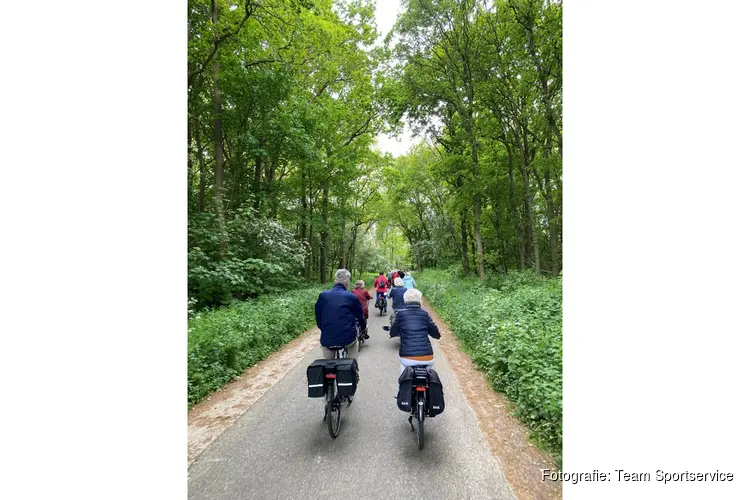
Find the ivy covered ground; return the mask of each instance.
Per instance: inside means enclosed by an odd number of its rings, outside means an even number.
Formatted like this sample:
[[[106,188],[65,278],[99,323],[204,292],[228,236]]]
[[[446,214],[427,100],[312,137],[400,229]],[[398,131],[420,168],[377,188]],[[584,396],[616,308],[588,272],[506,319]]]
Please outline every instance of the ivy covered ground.
[[[476,278],[459,278],[452,272],[428,270],[417,276],[418,287],[455,334],[476,365],[486,373],[493,388],[506,394],[517,406],[517,415],[532,430],[532,438],[560,459],[562,448],[562,278],[543,278],[531,272],[490,275],[484,285]]]

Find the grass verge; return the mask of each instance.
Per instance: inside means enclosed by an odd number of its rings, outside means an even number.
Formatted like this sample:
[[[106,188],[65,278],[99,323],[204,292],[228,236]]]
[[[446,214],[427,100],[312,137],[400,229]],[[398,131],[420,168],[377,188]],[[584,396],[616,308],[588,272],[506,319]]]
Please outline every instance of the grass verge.
[[[319,293],[327,287],[317,286],[309,288],[294,290],[275,295],[269,295],[210,311],[196,314],[188,323],[188,405],[192,406],[244,372],[248,368],[263,360],[270,354],[315,325],[314,307]]]

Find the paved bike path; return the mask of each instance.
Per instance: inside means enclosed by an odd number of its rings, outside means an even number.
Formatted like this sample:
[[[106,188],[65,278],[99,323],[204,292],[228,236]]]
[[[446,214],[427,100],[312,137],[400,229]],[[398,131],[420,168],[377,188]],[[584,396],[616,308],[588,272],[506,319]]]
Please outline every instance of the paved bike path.
[[[189,470],[188,491],[190,499],[297,499],[344,498],[390,499],[394,498],[477,499],[515,500],[515,497],[490,451],[452,371],[440,351],[439,341],[433,341],[436,358],[435,367],[444,385],[446,409],[440,416],[425,420],[425,448],[421,451],[417,448],[416,435],[407,423],[408,414],[399,410],[394,399],[400,367],[398,360],[399,339],[391,339],[381,326],[388,324],[388,314],[380,317],[371,300],[369,326],[370,338],[359,353],[360,383],[352,406],[343,409],[340,434],[335,440],[330,437],[323,419],[323,398],[307,398],[306,367],[321,354],[317,348],[309,354],[201,454]]]

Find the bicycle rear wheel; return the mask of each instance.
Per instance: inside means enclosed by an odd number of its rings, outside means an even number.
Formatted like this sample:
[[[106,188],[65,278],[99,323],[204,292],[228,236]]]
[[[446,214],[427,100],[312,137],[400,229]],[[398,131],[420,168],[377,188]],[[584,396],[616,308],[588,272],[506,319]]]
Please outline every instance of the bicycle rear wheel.
[[[424,395],[420,393],[418,400],[417,421],[418,419],[418,446],[421,451],[424,447],[424,423],[425,415],[424,411],[425,405],[425,400]]]
[[[337,400],[334,389],[333,384],[331,384],[328,389],[327,398],[327,425],[330,436],[335,439],[339,435],[341,416],[341,408]]]

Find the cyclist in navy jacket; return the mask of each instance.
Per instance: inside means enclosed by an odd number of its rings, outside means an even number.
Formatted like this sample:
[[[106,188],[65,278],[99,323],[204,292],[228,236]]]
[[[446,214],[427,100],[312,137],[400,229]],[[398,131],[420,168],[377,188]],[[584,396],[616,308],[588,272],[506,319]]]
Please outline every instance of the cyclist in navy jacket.
[[[400,336],[401,340],[399,354],[402,373],[406,366],[414,366],[418,365],[429,366],[434,365],[434,354],[429,337],[440,339],[440,332],[428,312],[421,307],[422,295],[417,289],[408,289],[404,295],[405,305],[396,316],[390,331],[392,335]]]
[[[351,275],[346,269],[339,269],[336,273],[334,286],[320,294],[315,306],[316,323],[321,332],[320,341],[324,359],[334,359],[335,352],[326,348],[330,346],[347,346],[349,357],[356,359],[358,354],[357,343],[357,323],[364,330],[366,326],[365,320],[359,299],[352,293],[347,291]]]
[[[393,299],[392,306],[394,311],[398,311],[404,307],[404,294],[407,290],[402,279],[396,276],[393,287],[389,293],[387,297]]]

